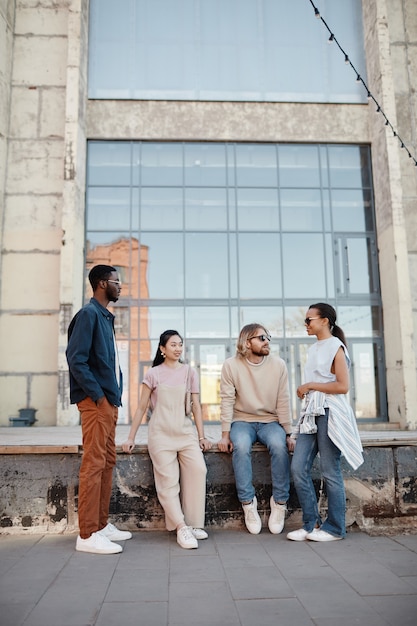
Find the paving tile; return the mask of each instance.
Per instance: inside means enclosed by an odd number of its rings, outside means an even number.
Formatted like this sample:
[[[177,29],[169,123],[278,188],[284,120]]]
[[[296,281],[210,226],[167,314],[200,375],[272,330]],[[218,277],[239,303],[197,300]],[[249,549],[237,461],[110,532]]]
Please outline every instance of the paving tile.
[[[105,602],[96,621],[95,626],[168,626],[168,602],[137,602],[109,603]]]
[[[161,546],[156,543],[151,543],[141,544],[133,539],[127,542],[120,556],[117,567],[121,569],[127,569],[131,570],[140,569],[167,569],[169,566],[169,555],[168,544],[164,542]]]
[[[181,557],[172,556],[170,564],[170,582],[193,582],[197,581],[202,582],[212,581],[214,582],[227,579],[225,573],[218,556],[202,555],[197,559],[185,559]]]
[[[118,560],[116,555],[94,555],[74,552],[72,558],[44,593],[39,597],[39,601],[25,622],[25,626],[57,626],[57,616],[59,616],[59,625],[72,626],[81,626],[93,624],[98,613],[113,575]]]
[[[394,536],[393,538],[396,542],[405,547],[409,550],[411,550],[417,553],[417,534],[413,535],[406,535]]]
[[[411,586],[416,590],[417,590],[417,572],[415,576],[406,576],[402,577],[402,580]]]
[[[290,598],[295,596],[293,591],[279,571],[275,566],[263,567],[252,567],[243,568],[225,568],[232,595],[235,600],[242,599],[269,598]]]
[[[352,613],[349,617],[338,617],[336,621],[334,617],[328,618],[322,618],[314,620],[314,625],[317,626],[389,626],[389,622],[385,621],[381,616],[377,614],[362,616],[358,616]]]
[[[0,622],[1,626],[22,626],[26,617],[29,615],[30,611],[34,608],[35,604],[14,604],[0,603]]]
[[[310,578],[301,578],[292,580],[291,585],[297,597],[315,623],[323,619],[333,619],[335,624],[339,624],[339,620],[343,619],[368,620],[375,616],[375,612],[370,606],[365,599],[361,598],[336,572],[334,577],[327,580]]]
[[[105,597],[105,602],[124,602],[151,601],[168,602],[168,581],[169,571],[155,570],[137,570],[135,571],[118,569],[115,573]]]
[[[210,582],[202,584],[196,583],[170,583],[168,620],[169,626],[242,626],[236,608],[236,607],[224,582]]]
[[[274,546],[268,545],[267,550],[269,555],[277,567],[288,580],[302,576],[303,578],[314,577],[333,577],[334,571],[322,556],[316,552],[310,542],[294,542],[286,539],[286,543],[278,544]]]
[[[404,549],[400,551],[393,551],[378,553],[374,554],[374,560],[386,567],[399,576],[411,576],[416,574],[417,570],[417,553]]]
[[[239,567],[243,568],[255,566],[261,567],[264,566],[269,566],[273,564],[272,560],[259,541],[255,543],[249,543],[246,545],[241,545],[237,548],[236,544],[221,543],[217,543],[217,547],[218,553],[222,561],[224,567]]]
[[[416,626],[417,620],[417,595],[412,596],[400,596],[380,597],[382,596],[367,597],[366,600],[369,604],[389,625],[396,626]]]
[[[297,599],[288,598],[286,599],[244,600],[240,600],[236,602],[237,609],[239,614],[242,626],[258,626],[260,623],[263,626],[312,626],[315,624]]]
[[[375,595],[408,594],[414,593],[413,587],[403,580],[390,569],[384,566],[378,561],[376,556],[371,557],[367,552],[362,551],[361,553],[343,553],[336,555],[326,555],[327,560],[334,570],[338,571],[344,580],[348,582],[360,595]],[[402,558],[402,554],[396,558]],[[417,572],[417,566],[413,571]]]

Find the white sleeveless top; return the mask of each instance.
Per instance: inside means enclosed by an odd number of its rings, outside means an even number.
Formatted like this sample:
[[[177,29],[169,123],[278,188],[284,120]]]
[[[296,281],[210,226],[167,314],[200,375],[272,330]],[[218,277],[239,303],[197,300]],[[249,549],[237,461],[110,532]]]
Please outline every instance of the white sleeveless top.
[[[337,352],[341,346],[344,350],[348,370],[350,368],[351,362],[346,346],[336,337],[333,336],[327,339],[318,341],[309,348],[304,372],[305,376],[305,382],[315,382],[326,383],[336,381],[336,376],[331,371],[332,364]]]

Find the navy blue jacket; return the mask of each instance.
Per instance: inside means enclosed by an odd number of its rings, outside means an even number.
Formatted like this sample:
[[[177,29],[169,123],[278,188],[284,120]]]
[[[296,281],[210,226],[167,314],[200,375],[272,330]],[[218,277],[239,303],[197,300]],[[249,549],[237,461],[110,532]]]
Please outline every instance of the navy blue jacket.
[[[117,382],[115,371],[115,354],[113,334],[114,330],[114,315],[99,303],[95,298],[91,298],[89,303],[84,306],[73,318],[68,329],[68,344],[66,352],[70,375],[70,403],[77,403],[89,396],[95,403],[100,398],[105,396],[112,405],[121,406],[122,384],[122,374],[120,370],[120,388]]]

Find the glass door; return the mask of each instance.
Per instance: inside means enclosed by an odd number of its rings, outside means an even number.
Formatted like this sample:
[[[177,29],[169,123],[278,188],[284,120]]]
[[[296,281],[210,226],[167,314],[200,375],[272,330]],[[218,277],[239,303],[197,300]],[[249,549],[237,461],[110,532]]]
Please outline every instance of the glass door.
[[[200,400],[202,407],[203,420],[209,422],[218,422],[220,419],[220,379],[222,366],[226,358],[231,355],[229,343],[225,341],[213,340],[197,340],[187,339],[184,358],[190,365],[198,371],[200,380]]]

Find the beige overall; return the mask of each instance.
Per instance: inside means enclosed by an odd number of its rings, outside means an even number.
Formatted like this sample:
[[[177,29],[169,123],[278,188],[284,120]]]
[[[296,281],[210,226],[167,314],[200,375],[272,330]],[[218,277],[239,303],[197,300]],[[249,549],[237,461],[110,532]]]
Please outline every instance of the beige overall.
[[[199,446],[195,427],[191,419],[185,416],[185,384],[174,387],[158,383],[156,406],[153,411],[148,428],[148,449],[153,465],[155,484],[159,501],[165,512],[165,521],[167,530],[173,530],[183,523],[196,528],[204,528],[205,510],[206,478],[207,470],[202,452]]]

